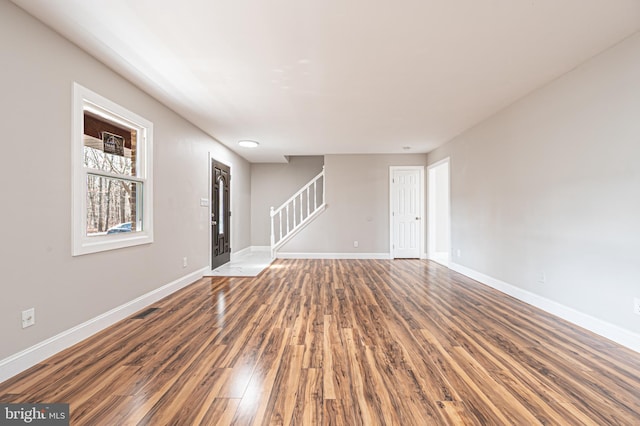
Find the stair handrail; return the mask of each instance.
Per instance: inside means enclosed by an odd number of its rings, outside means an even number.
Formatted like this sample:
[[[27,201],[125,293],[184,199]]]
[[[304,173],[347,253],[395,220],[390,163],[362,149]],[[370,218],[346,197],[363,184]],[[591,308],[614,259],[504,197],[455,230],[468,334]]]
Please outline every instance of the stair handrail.
[[[276,209],[270,207],[271,229],[271,247],[273,256],[276,246],[280,245],[295,231],[311,219],[319,210],[324,208],[325,204],[325,192],[326,186],[324,177],[325,175],[325,170],[323,165],[322,171],[312,179],[286,201]],[[279,237],[276,242],[274,220],[275,216],[279,216],[280,220],[279,227]],[[317,183],[322,178],[322,186],[321,201],[318,206]],[[300,198],[300,222],[296,223],[296,200]],[[290,227],[289,216],[289,206],[293,206],[293,227]],[[302,199],[302,195],[306,193],[307,209],[306,216],[304,213]],[[282,232],[285,230],[282,223],[282,212],[286,211],[286,232]],[[310,189],[313,185],[313,210],[311,210],[310,199]]]

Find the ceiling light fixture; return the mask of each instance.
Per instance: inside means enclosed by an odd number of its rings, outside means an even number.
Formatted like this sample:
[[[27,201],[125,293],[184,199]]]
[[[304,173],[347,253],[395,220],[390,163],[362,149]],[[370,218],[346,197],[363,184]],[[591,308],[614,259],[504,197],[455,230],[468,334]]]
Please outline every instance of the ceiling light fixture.
[[[238,142],[239,146],[246,148],[254,148],[258,147],[259,143],[255,141],[251,140],[242,140]]]

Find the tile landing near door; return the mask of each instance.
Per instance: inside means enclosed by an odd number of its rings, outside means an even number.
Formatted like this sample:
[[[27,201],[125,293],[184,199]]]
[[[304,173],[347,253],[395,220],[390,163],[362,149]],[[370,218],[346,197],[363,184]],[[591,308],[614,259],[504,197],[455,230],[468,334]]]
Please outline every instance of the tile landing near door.
[[[253,248],[249,250],[243,250],[236,255],[232,254],[231,261],[215,269],[204,274],[204,276],[223,276],[246,277],[252,277],[256,276],[271,264],[273,260],[271,257],[270,249],[258,248]]]

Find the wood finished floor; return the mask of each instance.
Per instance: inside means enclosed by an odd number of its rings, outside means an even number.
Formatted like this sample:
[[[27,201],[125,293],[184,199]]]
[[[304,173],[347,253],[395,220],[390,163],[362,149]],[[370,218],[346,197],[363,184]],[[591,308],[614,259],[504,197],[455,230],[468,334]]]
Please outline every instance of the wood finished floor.
[[[157,309],[142,318],[129,318],[0,385],[0,402],[70,402],[72,425],[224,425],[229,424],[450,425],[636,425],[640,424],[640,355],[594,335],[431,262],[412,260],[280,260],[256,278],[207,277],[153,305]]]

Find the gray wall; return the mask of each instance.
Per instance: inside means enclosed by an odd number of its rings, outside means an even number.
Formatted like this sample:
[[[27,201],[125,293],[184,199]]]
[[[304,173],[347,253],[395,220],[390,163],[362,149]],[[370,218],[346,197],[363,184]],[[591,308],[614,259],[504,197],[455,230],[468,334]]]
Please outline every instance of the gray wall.
[[[251,246],[270,246],[270,210],[272,206],[276,208],[286,201],[302,187],[322,171],[324,156],[291,156],[288,163],[256,163],[251,165]]]
[[[364,253],[389,254],[389,166],[425,166],[427,158],[426,154],[397,155],[325,155],[325,161],[327,210],[299,234],[281,248],[280,253]],[[357,240],[360,246],[354,249],[353,244]]]
[[[0,280],[0,359],[33,345],[209,264],[208,208],[199,207],[199,198],[208,196],[208,152],[233,167],[232,205],[234,209],[232,247],[240,249],[250,244],[250,165],[187,122],[124,80],[9,2],[0,3],[0,50],[3,60],[0,83],[0,104],[3,164],[0,170],[2,186],[2,207],[0,211]],[[154,210],[155,240],[153,244],[76,257],[71,257],[71,94],[74,81],[108,98],[154,122]],[[36,326],[22,330],[20,322],[20,311],[31,307],[36,309]],[[183,256],[189,257],[189,267],[182,268]]]
[[[640,296],[640,62],[640,34],[631,38],[594,58],[556,81],[538,90],[429,155],[429,164],[451,155],[452,250],[454,262],[634,332],[640,332],[640,317],[632,313],[632,299]],[[543,272],[547,282],[538,282]],[[454,256],[459,248],[462,256]]]

